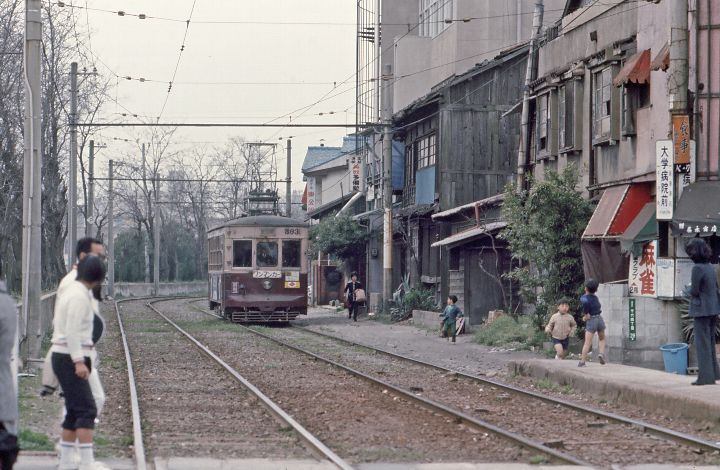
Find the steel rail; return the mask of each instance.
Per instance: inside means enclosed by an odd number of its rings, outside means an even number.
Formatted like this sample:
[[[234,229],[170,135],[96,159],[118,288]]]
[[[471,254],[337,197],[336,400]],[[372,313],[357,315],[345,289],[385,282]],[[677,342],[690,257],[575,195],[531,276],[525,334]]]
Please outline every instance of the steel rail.
[[[517,387],[489,379],[451,369],[435,364],[382,349],[320,332],[304,327],[293,326],[293,328],[352,346],[360,347],[402,360],[431,368],[488,385],[494,386],[509,392],[537,399],[555,405],[560,405],[578,412],[589,414],[623,424],[632,426],[650,434],[679,443],[707,451],[720,451],[720,443],[714,443],[688,434],[602,410],[585,405],[581,405]]]
[[[244,386],[264,404],[271,414],[284,423],[292,427],[304,442],[316,453],[331,462],[340,469],[345,470],[353,470],[352,466],[346,462],[300,424],[260,390],[208,348],[174,322],[153,305],[156,303],[175,299],[157,299],[146,303],[146,306],[152,310],[182,334],[205,354],[226,370],[230,375]],[[209,314],[213,316],[217,315]]]
[[[592,467],[592,465],[575,457],[556,450],[530,439],[476,418],[424,397],[418,396],[412,392],[391,384],[380,379],[364,373],[281,340],[265,334],[243,325],[237,324],[240,328],[281,345],[287,348],[304,354],[349,373],[363,380],[393,391],[398,395],[431,411],[440,413],[465,424],[491,432],[533,451],[540,452],[564,463]]]

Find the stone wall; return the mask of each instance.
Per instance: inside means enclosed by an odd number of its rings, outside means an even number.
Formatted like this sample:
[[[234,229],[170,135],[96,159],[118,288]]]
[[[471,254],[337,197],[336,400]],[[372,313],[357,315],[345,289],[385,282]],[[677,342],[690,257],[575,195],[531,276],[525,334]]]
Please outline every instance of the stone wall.
[[[160,283],[159,288],[159,295],[164,296],[207,293],[207,281],[193,281],[191,282]],[[153,293],[154,287],[154,283],[115,283],[115,293],[116,297],[139,297],[156,295]]]
[[[634,297],[636,310],[636,341],[629,340],[629,301],[627,284],[602,284],[599,288],[597,294],[602,306],[603,314],[607,328],[606,332],[607,336],[608,359],[612,362],[657,369],[663,369],[662,353],[658,348],[667,343],[682,342],[680,316],[677,311],[675,303],[646,297]]]

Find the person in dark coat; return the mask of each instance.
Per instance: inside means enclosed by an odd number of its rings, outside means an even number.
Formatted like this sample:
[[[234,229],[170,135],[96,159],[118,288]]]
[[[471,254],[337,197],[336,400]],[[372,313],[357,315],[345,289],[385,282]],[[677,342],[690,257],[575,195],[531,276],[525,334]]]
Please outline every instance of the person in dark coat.
[[[362,288],[362,284],[358,282],[358,278],[357,273],[353,272],[351,275],[351,281],[347,283],[345,287],[344,292],[346,296],[346,300],[348,307],[348,319],[352,319],[357,322],[357,315],[359,304],[356,300],[355,291]]]
[[[11,359],[16,338],[18,316],[15,303],[8,293],[4,282],[0,281],[0,466],[3,470],[12,468],[18,454],[17,439],[17,425],[18,417],[17,394],[14,378],[16,372],[12,368]],[[2,274],[0,265],[0,279],[2,279]]]
[[[720,379],[720,371],[715,350],[715,334],[718,317],[720,313],[720,301],[717,277],[714,267],[709,263],[712,253],[711,249],[703,239],[695,238],[688,242],[686,249],[687,253],[694,263],[691,273],[689,316],[694,320],[694,334],[698,365],[698,379],[691,385],[700,385],[715,384],[716,380]]]

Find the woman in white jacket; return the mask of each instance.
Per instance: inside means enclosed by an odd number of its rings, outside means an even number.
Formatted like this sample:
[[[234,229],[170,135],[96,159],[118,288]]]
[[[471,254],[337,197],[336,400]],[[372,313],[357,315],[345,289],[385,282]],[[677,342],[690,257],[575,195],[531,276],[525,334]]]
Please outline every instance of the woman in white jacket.
[[[52,342],[52,366],[64,393],[66,413],[62,426],[63,430],[60,448],[60,470],[67,470],[79,468],[73,459],[76,438],[79,444],[80,462],[79,470],[93,470],[108,469],[105,465],[94,461],[93,438],[97,409],[88,379],[92,368],[93,344],[93,323],[94,313],[92,297],[92,289],[104,281],[106,270],[105,265],[99,257],[87,256],[79,263],[77,269],[77,279],[69,284],[58,302],[53,323],[54,330]]]

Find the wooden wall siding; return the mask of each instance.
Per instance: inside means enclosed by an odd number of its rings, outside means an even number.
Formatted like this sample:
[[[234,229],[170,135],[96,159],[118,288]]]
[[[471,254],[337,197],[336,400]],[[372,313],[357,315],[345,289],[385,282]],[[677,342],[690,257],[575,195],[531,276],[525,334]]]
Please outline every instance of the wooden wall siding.
[[[457,271],[449,271],[448,278],[449,295],[456,295],[458,299],[457,305],[465,312],[465,265],[464,252],[460,252],[460,264],[459,262],[460,269]],[[445,304],[447,299],[442,299],[442,304]]]
[[[442,132],[440,138],[439,161],[440,169],[438,176],[441,211],[500,193],[510,181],[515,170],[520,128],[520,113],[516,112],[502,117],[522,96],[523,66],[525,59],[480,75],[471,80],[448,88],[440,108],[440,128]]]

